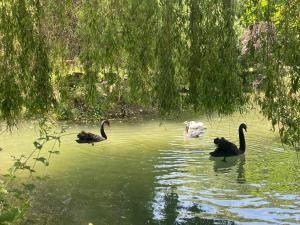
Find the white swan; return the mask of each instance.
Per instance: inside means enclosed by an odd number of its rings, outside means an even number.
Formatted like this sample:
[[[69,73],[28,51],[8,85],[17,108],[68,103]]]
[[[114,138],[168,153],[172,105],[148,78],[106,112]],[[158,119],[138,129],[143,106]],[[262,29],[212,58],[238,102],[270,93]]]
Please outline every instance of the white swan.
[[[205,129],[197,130],[191,130],[187,128],[189,127],[186,127],[185,134],[187,137],[193,138],[197,138],[203,136],[205,132]]]
[[[205,127],[203,122],[187,121],[186,121],[183,123],[187,125],[186,126],[190,129],[206,129],[206,127]]]
[[[200,122],[191,121],[189,122],[187,121],[183,123],[187,124],[186,125],[185,130],[185,134],[187,137],[196,138],[203,136],[206,130],[206,126],[205,128],[204,123]]]

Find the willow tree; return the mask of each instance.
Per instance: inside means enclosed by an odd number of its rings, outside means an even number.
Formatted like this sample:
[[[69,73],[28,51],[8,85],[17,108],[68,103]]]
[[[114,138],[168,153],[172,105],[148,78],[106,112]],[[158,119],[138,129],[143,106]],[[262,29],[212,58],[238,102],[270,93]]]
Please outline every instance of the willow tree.
[[[81,5],[81,1],[71,0],[43,0],[42,3],[43,12],[43,16],[41,21],[44,35],[46,39],[47,43],[49,47],[49,57],[51,64],[53,72],[55,76],[59,77],[65,73],[64,69],[68,69],[67,61],[68,62],[78,57],[79,49],[79,45],[76,34],[76,30],[78,9]]]
[[[152,96],[153,94],[153,79],[155,67],[155,48],[157,39],[158,25],[158,18],[159,6],[156,1],[151,1],[129,0],[127,5],[126,12],[123,19],[124,47],[128,55],[127,57],[125,68],[128,74],[128,78],[130,90],[130,94],[132,101],[141,104],[150,104],[153,100]]]
[[[123,63],[123,52],[122,25],[120,18],[123,14],[121,4],[122,6],[122,1],[116,1],[112,2],[103,0],[94,0],[90,1],[83,1],[82,5],[78,12],[77,37],[78,35],[80,49],[79,58],[85,72],[85,81],[87,93],[86,96],[90,103],[95,103],[97,96],[96,84],[100,75],[110,74],[115,73],[119,74],[119,71]]]
[[[75,66],[84,70],[81,93],[85,96],[87,105],[92,107],[101,105],[103,98],[110,104],[116,102],[116,98],[106,98],[110,93],[102,87],[99,81],[110,80],[112,85],[118,86],[122,80],[128,101],[157,108],[161,112],[177,111],[180,107],[180,90],[188,87],[188,101],[184,102],[186,108],[193,107],[197,110],[208,113],[229,114],[242,109],[247,100],[243,87],[242,77],[244,72],[250,69],[262,74],[264,86],[256,98],[264,114],[272,121],[273,125],[278,125],[284,142],[296,146],[299,141],[300,132],[299,71],[299,0],[284,1],[280,0],[247,0],[243,1],[233,0],[163,0],[157,1],[123,0],[110,1],[106,0],[61,1],[55,0],[1,0],[0,5],[0,74],[0,116],[11,125],[24,112],[34,115],[42,114],[49,111],[55,102],[51,75],[61,76],[66,72],[62,65],[68,60],[79,58],[80,63]],[[248,38],[241,43],[237,36],[236,23],[246,30]]]
[[[201,6],[203,7],[203,2],[190,0],[189,4],[190,10],[189,26],[190,48],[189,71],[189,77],[190,101],[196,109],[200,104],[200,98],[199,98],[201,90],[201,81],[202,73],[204,73],[204,69],[202,67],[202,60],[204,56],[204,50],[203,48],[205,39],[204,34],[205,30],[205,26],[203,26],[205,18],[204,17],[204,12],[205,12]]]
[[[6,120],[9,126],[13,125],[25,108],[28,113],[38,114],[47,112],[52,106],[54,102],[53,91],[50,74],[51,70],[49,62],[47,45],[42,31],[41,20],[43,17],[42,3],[38,0],[33,1],[21,0],[14,1],[12,0],[3,0],[0,4],[0,61],[2,62],[0,65],[0,87],[1,91],[0,96],[0,115],[2,119]]]
[[[209,113],[216,112],[223,114],[229,114],[238,109],[241,109],[245,99],[242,93],[242,88],[240,76],[238,56],[238,42],[236,37],[236,33],[234,29],[234,21],[236,13],[236,2],[232,0],[217,1],[213,0],[209,1],[191,1],[189,2],[190,10],[189,30],[190,46],[189,79],[190,91],[190,99],[195,108],[199,108]]]
[[[105,47],[102,42],[103,38],[103,34],[105,23],[105,19],[103,15],[98,1],[92,0],[94,1],[83,1],[82,9],[79,13],[78,30],[79,41],[81,48],[79,57],[85,72],[85,81],[87,88],[87,92],[86,97],[90,103],[94,103],[96,98],[96,89],[97,75],[101,69],[103,57],[102,56],[103,50]]]
[[[160,19],[160,28],[157,45],[157,67],[156,88],[156,93],[158,108],[162,111],[172,111],[178,109],[179,107],[178,105],[179,95],[176,83],[175,58],[175,47],[177,46],[176,42],[178,37],[176,34],[178,30],[176,26],[177,17],[176,16],[176,9],[178,3],[175,1],[161,0]]]
[[[300,134],[300,103],[299,99],[300,87],[300,50],[300,40],[299,36],[300,32],[300,14],[299,16],[300,7],[299,0],[286,1],[276,0],[262,0],[257,2],[249,1],[244,1],[244,9],[243,18],[247,25],[252,30],[247,47],[254,50],[252,52],[255,58],[259,59],[259,63],[254,63],[253,66],[263,74],[265,86],[262,90],[262,94],[257,96],[257,99],[265,116],[272,121],[273,127],[277,126],[283,143],[293,146],[299,150]]]

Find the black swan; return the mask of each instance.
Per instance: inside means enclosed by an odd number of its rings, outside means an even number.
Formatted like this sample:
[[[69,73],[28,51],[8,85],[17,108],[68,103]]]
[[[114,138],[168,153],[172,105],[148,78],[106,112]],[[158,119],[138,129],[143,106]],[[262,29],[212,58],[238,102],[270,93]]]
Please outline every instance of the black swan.
[[[104,120],[101,122],[101,126],[100,130],[101,136],[92,133],[88,133],[84,131],[83,131],[77,135],[78,140],[77,138],[76,142],[79,143],[92,143],[90,144],[94,145],[94,142],[100,142],[106,140],[107,140],[107,136],[104,131],[104,126],[105,124],[109,126],[110,126],[110,122],[108,120]]]
[[[217,147],[214,152],[210,152],[210,155],[214,157],[224,157],[224,161],[225,161],[225,157],[239,155],[244,153],[246,149],[245,136],[244,138],[243,128],[246,132],[247,131],[247,127],[246,124],[242,123],[242,125],[241,123],[238,130],[239,132],[239,138],[240,146],[239,148],[234,144],[223,137],[221,138],[215,138],[214,141]]]

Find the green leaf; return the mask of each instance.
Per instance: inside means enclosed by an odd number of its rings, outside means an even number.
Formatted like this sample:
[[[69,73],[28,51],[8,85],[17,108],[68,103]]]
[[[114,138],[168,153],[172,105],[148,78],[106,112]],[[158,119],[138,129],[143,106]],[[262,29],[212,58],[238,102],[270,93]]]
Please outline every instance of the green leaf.
[[[59,154],[61,152],[59,151],[49,151],[49,153],[54,154]]]
[[[43,157],[38,157],[40,158],[33,158],[36,160],[41,162],[46,166],[50,165],[49,164],[48,160],[47,159]]]
[[[42,149],[42,143],[41,145],[38,141],[34,141],[33,143],[36,148],[38,149]]]
[[[268,0],[261,0],[260,2],[260,6],[263,7],[269,6],[268,5]]]

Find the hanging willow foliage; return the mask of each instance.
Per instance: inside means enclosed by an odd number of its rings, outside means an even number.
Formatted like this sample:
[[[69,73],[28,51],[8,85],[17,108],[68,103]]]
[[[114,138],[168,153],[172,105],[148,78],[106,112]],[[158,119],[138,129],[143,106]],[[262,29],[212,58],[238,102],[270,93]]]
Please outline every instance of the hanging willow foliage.
[[[126,66],[125,66],[128,73],[128,79],[132,101],[142,104],[145,103],[151,103],[152,99],[150,93],[152,92],[153,82],[153,74],[155,63],[155,58],[154,51],[157,38],[158,24],[157,25],[159,7],[156,1],[149,1],[131,0],[127,2],[128,7],[125,13],[123,21],[124,45],[125,49],[128,54]]]
[[[300,90],[300,22],[299,14],[300,10],[300,4],[299,0],[285,1],[274,0],[272,1],[262,0],[257,2],[245,1],[244,10],[244,19],[250,27],[250,32],[248,32],[248,53],[245,55],[255,59],[251,65],[262,74],[265,83],[263,93],[257,96],[257,100],[261,107],[263,113],[271,120],[274,127],[277,126],[283,143],[293,146],[299,150],[300,138],[300,102],[299,98]]]
[[[122,40],[121,25],[119,18],[123,13],[117,10],[122,8],[121,6],[122,2],[117,1],[115,2],[94,0],[92,1],[83,1],[82,6],[82,10],[79,11],[79,18],[77,31],[80,44],[80,53],[79,57],[85,72],[85,79],[87,91],[86,97],[90,103],[95,103],[97,97],[96,84],[99,77],[99,73],[104,74],[118,72],[119,68],[122,63],[122,47],[123,45]]]
[[[87,106],[93,107],[102,104],[104,98],[109,105],[112,101],[120,101],[125,96],[127,102],[141,104],[157,108],[160,112],[167,113],[176,111],[181,108],[191,108],[208,113],[228,114],[244,108],[252,89],[251,81],[257,92],[257,100],[264,114],[272,121],[273,125],[278,125],[283,142],[297,147],[299,143],[300,107],[299,96],[300,80],[299,69],[300,46],[299,39],[300,8],[299,0],[284,1],[280,0],[247,0],[243,1],[233,0],[165,0],[151,1],[129,0],[79,0],[0,0],[0,91],[0,117],[12,125],[23,112],[35,115],[47,112],[55,101],[51,74],[63,77],[65,72],[64,66],[67,60],[81,60],[74,68],[84,69],[84,75],[75,82],[80,82],[81,94],[85,96]],[[110,94],[119,96],[108,98]],[[121,90],[113,92],[112,88]],[[261,84],[258,90],[255,85]],[[109,84],[104,88],[100,85]],[[257,75],[254,79],[251,73]],[[238,36],[244,37],[239,41]]]
[[[1,118],[6,120],[8,125],[11,126],[15,124],[16,120],[21,114],[25,106],[26,111],[34,114],[47,112],[54,102],[50,73],[50,68],[47,55],[47,50],[41,30],[40,20],[43,15],[41,4],[39,0],[34,1],[20,0],[6,0],[0,2],[0,10],[1,14],[0,25],[0,61],[2,62],[0,66],[0,91],[0,113]]]
[[[232,0],[216,1],[190,1],[190,25],[189,34],[191,42],[190,49],[189,77],[190,89],[190,101],[195,108],[199,108],[209,113],[216,112],[223,114],[229,114],[238,109],[241,109],[246,99],[242,94],[242,86],[241,82],[238,58],[238,48],[236,34],[234,29],[235,5]]]
[[[175,1],[170,1],[166,0],[161,2],[161,26],[157,46],[157,58],[158,62],[157,68],[156,91],[158,102],[158,107],[163,111],[167,111],[174,110],[178,109],[179,105],[178,103],[179,95],[176,84],[176,80],[175,61],[175,50],[177,38],[176,33],[176,17],[175,8],[176,6]]]
[[[103,59],[101,54],[103,49],[106,48],[102,44],[102,32],[104,29],[105,23],[105,19],[101,16],[102,11],[98,2],[99,1],[84,1],[82,11],[80,11],[78,25],[78,32],[79,40],[81,48],[79,56],[85,72],[85,80],[87,89],[87,93],[86,97],[90,103],[94,103],[96,98],[96,90],[97,74],[100,70],[101,65]],[[94,10],[98,8],[100,10]]]

